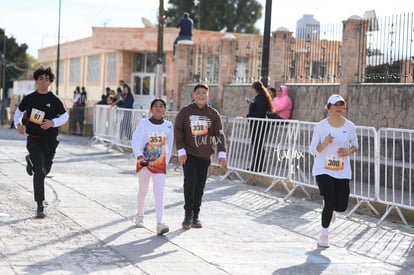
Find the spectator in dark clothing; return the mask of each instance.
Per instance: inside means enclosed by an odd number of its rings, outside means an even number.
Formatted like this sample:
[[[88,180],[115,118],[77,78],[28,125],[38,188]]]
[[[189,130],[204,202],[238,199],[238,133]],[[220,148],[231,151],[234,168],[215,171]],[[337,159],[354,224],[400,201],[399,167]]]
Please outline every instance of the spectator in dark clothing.
[[[111,89],[110,87],[106,87],[105,92],[106,93],[101,95],[101,100],[95,104],[99,105],[105,105],[109,104],[107,102],[107,100],[110,94]]]
[[[126,108],[131,109],[133,108],[134,98],[134,97],[131,92],[129,88],[129,87],[125,89],[124,90],[122,96],[122,103],[118,106],[121,108]]]
[[[103,94],[101,96],[101,100],[96,103],[98,105],[107,105],[107,96]]]
[[[253,160],[250,170],[255,172],[259,172],[263,171],[264,154],[265,154],[264,150],[262,145],[266,131],[266,125],[265,121],[261,121],[252,120],[250,123],[251,143],[253,146],[253,152],[252,156]],[[273,112],[273,109],[271,95],[262,83],[259,81],[252,84],[252,90],[255,95],[254,101],[249,104],[249,112],[245,117],[256,118],[266,118],[266,114],[269,112]]]
[[[120,87],[122,91],[122,100],[120,104],[117,106],[120,108],[132,109],[133,108],[134,100],[134,96],[132,95],[130,87],[122,80],[119,81]],[[121,139],[125,138],[129,140],[132,138],[132,129],[131,120],[132,112],[130,111],[124,111],[123,116],[121,123],[121,127],[120,132]]]
[[[123,104],[123,94],[122,89],[123,88],[119,87],[117,89],[116,95],[114,96],[114,100],[112,104],[112,106],[119,106]]]
[[[83,134],[83,128],[85,121],[85,110],[87,99],[87,93],[85,87],[82,86],[80,95],[79,104],[76,108],[79,110],[77,110],[78,114],[78,121],[80,133],[78,134],[81,135]]]
[[[193,24],[194,24],[192,19],[189,17],[189,13],[185,12],[183,16],[175,27],[180,28],[180,30],[179,34],[175,40],[174,42],[173,49],[173,54],[175,57],[176,44],[181,40],[192,40],[192,34]]]

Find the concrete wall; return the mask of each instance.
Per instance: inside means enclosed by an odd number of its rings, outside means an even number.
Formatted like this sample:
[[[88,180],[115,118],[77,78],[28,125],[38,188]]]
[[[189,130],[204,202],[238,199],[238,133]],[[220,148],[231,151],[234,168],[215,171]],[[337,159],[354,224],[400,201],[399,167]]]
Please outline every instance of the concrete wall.
[[[349,88],[347,100],[348,108],[346,116],[357,125],[364,126],[369,126],[377,128],[386,127],[395,128],[414,129],[414,84],[351,84]],[[335,93],[339,93],[340,85],[324,84],[299,84],[295,85],[288,85],[290,95],[294,103],[294,107],[292,115],[292,119],[305,121],[311,121],[316,122],[326,117],[327,113],[324,107],[329,96]],[[250,85],[223,85],[223,105],[216,103],[218,86],[211,86],[211,104],[220,111],[222,115],[235,117],[236,116],[245,116],[249,110],[245,98],[253,99],[254,95],[251,89]],[[181,87],[179,102],[181,107],[191,102],[191,95],[194,85],[186,85]]]

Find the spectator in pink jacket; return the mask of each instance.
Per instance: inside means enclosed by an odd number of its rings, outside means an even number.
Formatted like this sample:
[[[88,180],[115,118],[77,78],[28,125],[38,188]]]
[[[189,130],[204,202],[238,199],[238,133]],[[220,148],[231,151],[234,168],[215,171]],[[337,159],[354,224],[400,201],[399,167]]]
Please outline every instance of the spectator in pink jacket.
[[[283,86],[277,86],[276,88],[272,88],[268,89],[271,91],[273,97],[272,102],[274,110],[274,111],[280,119],[289,119],[291,116],[292,106],[292,102],[289,96],[288,95],[288,90],[286,86],[282,85]]]

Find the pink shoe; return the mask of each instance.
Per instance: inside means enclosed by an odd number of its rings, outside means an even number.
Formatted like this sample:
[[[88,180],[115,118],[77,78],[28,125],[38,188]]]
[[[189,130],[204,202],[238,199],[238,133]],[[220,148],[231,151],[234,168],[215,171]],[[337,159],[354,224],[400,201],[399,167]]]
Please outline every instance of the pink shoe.
[[[328,247],[329,247],[328,235],[321,235],[319,240],[318,241],[318,246],[327,248]]]

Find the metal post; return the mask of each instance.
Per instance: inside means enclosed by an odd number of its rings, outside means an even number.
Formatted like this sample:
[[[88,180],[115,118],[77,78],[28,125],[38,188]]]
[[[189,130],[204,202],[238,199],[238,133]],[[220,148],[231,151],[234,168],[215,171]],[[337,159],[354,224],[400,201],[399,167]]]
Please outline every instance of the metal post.
[[[163,82],[163,39],[164,17],[164,5],[163,0],[160,0],[159,3],[158,31],[157,50],[157,63],[156,70],[157,68],[156,77],[156,97],[159,98],[162,96]]]
[[[0,113],[1,125],[5,124],[4,123],[4,114],[6,107],[6,100],[7,96],[6,89],[6,50],[7,42],[6,33],[5,29],[3,29],[4,33],[3,45],[2,62],[2,88],[3,92],[2,93],[0,110],[2,112]]]
[[[59,7],[58,24],[58,37],[57,54],[56,71],[56,95],[58,95],[59,91],[59,74],[60,74],[59,70],[60,64],[60,31],[61,13],[61,0],[59,0]]]
[[[269,59],[270,37],[271,18],[272,0],[266,0],[265,15],[264,33],[263,36],[262,57],[261,76],[261,80],[265,87],[269,86],[268,85],[269,65]]]

